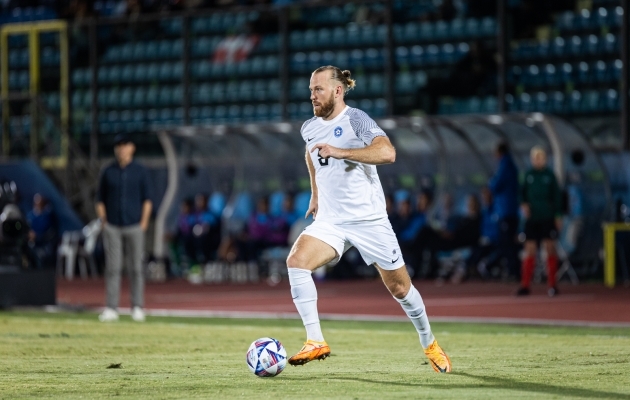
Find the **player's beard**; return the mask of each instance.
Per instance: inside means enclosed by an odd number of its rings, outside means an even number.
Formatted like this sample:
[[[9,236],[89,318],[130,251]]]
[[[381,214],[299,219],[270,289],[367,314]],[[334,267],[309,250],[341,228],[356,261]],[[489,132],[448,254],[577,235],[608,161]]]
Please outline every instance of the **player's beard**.
[[[331,95],[328,101],[323,103],[319,103],[319,109],[315,108],[315,103],[313,106],[314,115],[318,117],[322,117],[325,118],[332,114],[333,111],[335,106],[334,99],[334,93],[331,93]]]

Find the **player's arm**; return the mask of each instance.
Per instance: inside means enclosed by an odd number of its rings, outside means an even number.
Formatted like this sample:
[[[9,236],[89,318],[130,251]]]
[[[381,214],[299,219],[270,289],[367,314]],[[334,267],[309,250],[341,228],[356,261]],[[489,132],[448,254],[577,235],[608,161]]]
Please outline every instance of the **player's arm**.
[[[309,173],[312,192],[308,210],[307,211],[305,217],[306,218],[312,213],[315,219],[318,209],[318,191],[315,176],[315,169],[310,155],[307,149],[305,153],[305,159]]]
[[[370,145],[363,148],[351,149],[340,149],[325,143],[317,143],[311,150],[311,152],[319,151],[320,157],[325,158],[331,157],[337,159],[341,159],[374,165],[389,164],[395,162],[396,156],[396,151],[394,147],[386,136],[378,136],[373,139]]]

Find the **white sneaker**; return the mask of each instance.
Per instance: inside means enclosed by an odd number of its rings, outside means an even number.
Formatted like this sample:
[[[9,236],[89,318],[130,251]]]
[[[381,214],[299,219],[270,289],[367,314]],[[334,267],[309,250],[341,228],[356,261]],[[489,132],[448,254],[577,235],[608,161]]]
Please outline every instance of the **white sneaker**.
[[[105,309],[98,317],[101,322],[111,322],[118,321],[119,319],[119,315],[117,311],[111,308],[105,308]]]
[[[134,321],[139,322],[144,322],[146,318],[145,319],[145,314],[142,308],[138,307],[133,307],[131,315],[131,317]]]

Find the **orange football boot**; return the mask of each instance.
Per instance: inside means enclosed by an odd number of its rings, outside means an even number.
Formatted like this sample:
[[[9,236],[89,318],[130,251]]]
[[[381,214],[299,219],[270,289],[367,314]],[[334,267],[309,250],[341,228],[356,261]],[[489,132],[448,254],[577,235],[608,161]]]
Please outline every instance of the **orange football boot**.
[[[438,344],[437,340],[434,340],[432,344],[428,348],[424,350],[425,354],[429,359],[432,367],[436,372],[441,373],[450,373],[452,369],[451,361],[447,355]]]
[[[291,357],[288,361],[292,366],[303,365],[314,360],[322,360],[326,358],[330,355],[330,348],[325,341],[320,342],[312,340],[307,340],[302,348],[298,353]]]

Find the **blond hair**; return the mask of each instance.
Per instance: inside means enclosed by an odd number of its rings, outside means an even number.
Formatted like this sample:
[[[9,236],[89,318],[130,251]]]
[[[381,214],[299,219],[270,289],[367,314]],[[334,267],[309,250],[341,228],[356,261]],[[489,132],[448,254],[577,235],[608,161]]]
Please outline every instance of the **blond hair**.
[[[536,155],[540,153],[541,154],[546,158],[547,155],[545,149],[541,146],[539,145],[535,145],[530,151],[530,157],[532,158],[536,156]]]
[[[351,79],[351,72],[348,70],[341,71],[340,68],[330,65],[326,66],[322,66],[316,69],[313,73],[314,74],[325,71],[331,71],[331,79],[332,79],[341,83],[344,89],[344,94],[345,94],[356,86],[356,81],[353,79]]]

